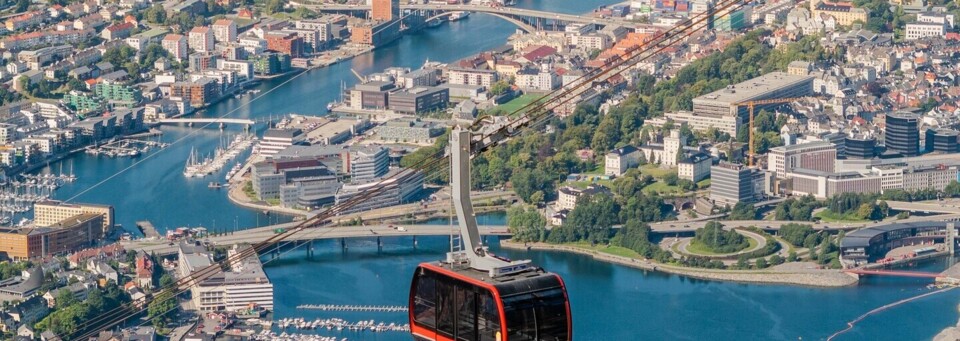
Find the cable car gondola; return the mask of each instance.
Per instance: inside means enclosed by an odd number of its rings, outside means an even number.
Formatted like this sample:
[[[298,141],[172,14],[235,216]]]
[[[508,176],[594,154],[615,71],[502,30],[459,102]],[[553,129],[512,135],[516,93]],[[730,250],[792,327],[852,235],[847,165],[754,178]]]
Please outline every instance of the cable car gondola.
[[[471,133],[457,126],[451,134],[451,160],[453,199],[464,244],[468,249],[448,252],[446,260],[420,264],[414,273],[409,300],[409,316],[412,334],[417,341],[445,341],[450,340],[479,341],[523,341],[530,340],[561,341],[572,340],[572,326],[569,302],[563,281],[560,276],[531,265],[529,260],[512,261],[490,254],[482,243],[469,195],[470,184],[469,177]]]

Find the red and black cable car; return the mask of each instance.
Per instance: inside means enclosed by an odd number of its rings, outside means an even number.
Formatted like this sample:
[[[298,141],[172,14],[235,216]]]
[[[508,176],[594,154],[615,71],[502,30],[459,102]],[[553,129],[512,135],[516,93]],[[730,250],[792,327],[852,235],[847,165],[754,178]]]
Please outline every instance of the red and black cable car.
[[[492,255],[482,243],[469,195],[470,135],[469,131],[456,127],[451,135],[451,160],[453,199],[464,244],[469,249],[449,252],[445,261],[420,264],[414,273],[409,299],[409,315],[411,330],[415,339],[419,341],[572,341],[572,325],[569,301],[563,280],[558,275],[530,265],[528,261],[512,261]]]
[[[570,309],[564,283],[558,275],[538,269],[494,279],[488,278],[486,273],[470,269],[454,270],[450,265],[441,263],[423,263],[416,270],[411,289],[409,316],[412,334],[416,340],[522,341],[529,340],[564,341],[573,339]]]

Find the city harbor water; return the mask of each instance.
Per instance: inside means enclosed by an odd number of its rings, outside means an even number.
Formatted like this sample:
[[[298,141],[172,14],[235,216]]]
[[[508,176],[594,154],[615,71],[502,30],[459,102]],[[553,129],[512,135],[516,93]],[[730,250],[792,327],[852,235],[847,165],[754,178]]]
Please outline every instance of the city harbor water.
[[[845,327],[847,322],[876,307],[929,291],[924,280],[899,278],[865,279],[858,286],[836,289],[712,282],[650,272],[596,261],[587,256],[554,252],[502,250],[504,256],[528,259],[565,277],[574,313],[574,334],[576,340],[636,340],[645,339],[710,340],[820,340]],[[55,198],[115,205],[117,222],[132,231],[136,220],[149,220],[162,231],[182,226],[202,226],[221,231],[290,221],[290,217],[243,209],[228,202],[225,191],[206,188],[209,181],[220,181],[228,167],[209,178],[184,179],[181,171],[192,147],[202,154],[214,152],[223,134],[239,134],[239,128],[164,127],[163,142],[181,141],[161,151],[153,151],[136,158],[104,158],[80,153],[39,171],[55,172],[72,168],[79,180],[58,190]],[[330,312],[295,309],[300,304],[405,305],[412,271],[418,263],[442,258],[449,245],[447,237],[420,238],[416,249],[411,238],[387,239],[379,252],[375,240],[351,240],[345,253],[334,240],[317,243],[317,255],[308,260],[303,252],[291,252],[265,266],[275,287],[276,317],[341,318],[351,321],[370,320],[405,323],[404,315],[369,312]],[[204,117],[262,118],[290,113],[321,114],[328,103],[338,98],[341,80],[349,86],[357,81],[349,69],[365,74],[393,66],[417,68],[428,60],[449,62],[502,45],[515,28],[506,22],[490,16],[475,15],[466,20],[453,22],[410,36],[353,60],[304,74],[263,81],[260,94],[222,101],[198,113]],[[839,340],[927,340],[943,328],[957,322],[960,292],[956,290],[899,306],[863,320]],[[599,0],[520,0],[517,6],[570,13],[583,13],[607,2]],[[316,331],[320,334],[367,340],[410,340],[404,333],[357,334]],[[919,265],[919,270],[938,271],[952,261],[944,259]],[[488,217],[490,223],[503,223],[503,215]],[[284,84],[274,92],[268,90]]]

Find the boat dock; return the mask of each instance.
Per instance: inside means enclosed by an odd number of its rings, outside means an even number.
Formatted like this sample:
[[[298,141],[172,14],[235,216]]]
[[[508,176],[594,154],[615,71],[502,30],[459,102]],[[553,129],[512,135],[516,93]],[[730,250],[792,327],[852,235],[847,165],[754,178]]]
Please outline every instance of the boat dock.
[[[136,221],[136,225],[146,238],[160,238],[161,236],[156,229],[153,224],[149,221]]]
[[[223,168],[229,162],[240,155],[244,151],[252,146],[255,140],[255,136],[243,134],[245,135],[237,135],[235,139],[225,148],[218,148],[213,157],[208,157],[201,160],[197,154],[193,150],[187,161],[184,171],[184,175],[189,178],[194,177],[202,177],[213,174]]]
[[[283,318],[277,321],[278,328],[283,331],[289,328],[300,330],[309,330],[322,329],[342,331],[354,331],[389,332],[387,331],[398,332],[409,332],[410,328],[409,324],[405,324],[377,322],[372,320],[355,322],[350,322],[337,318],[306,320],[302,318]]]
[[[380,306],[358,305],[342,305],[322,304],[318,305],[310,304],[305,305],[298,305],[296,309],[299,309],[329,311],[339,311],[362,312],[407,312],[408,308],[404,306]]]
[[[93,155],[101,155],[101,154],[112,157],[118,157],[129,156],[134,157],[146,152],[153,148],[163,148],[169,145],[162,142],[131,139],[124,139],[109,142],[99,146],[87,146],[85,153]]]

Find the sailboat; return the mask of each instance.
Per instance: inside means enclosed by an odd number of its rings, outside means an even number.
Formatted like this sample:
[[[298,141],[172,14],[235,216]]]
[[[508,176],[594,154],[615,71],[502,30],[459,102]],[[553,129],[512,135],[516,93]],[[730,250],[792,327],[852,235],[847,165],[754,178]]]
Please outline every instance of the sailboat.
[[[195,177],[200,175],[199,173],[201,164],[198,159],[196,151],[192,148],[184,169],[184,175],[189,178],[190,177]]]

